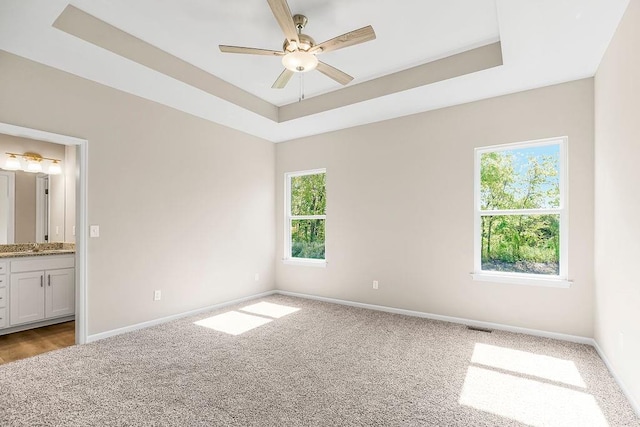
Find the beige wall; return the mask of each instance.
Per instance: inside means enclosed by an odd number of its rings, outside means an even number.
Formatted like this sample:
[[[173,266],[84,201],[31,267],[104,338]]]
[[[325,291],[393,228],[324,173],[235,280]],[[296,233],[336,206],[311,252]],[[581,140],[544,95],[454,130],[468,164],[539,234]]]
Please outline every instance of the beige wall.
[[[640,147],[640,0],[631,0],[625,15],[598,70],[595,81],[596,140],[595,187],[596,202],[595,217],[595,268],[596,292],[595,338],[618,374],[635,400],[636,409],[640,411],[640,283],[636,266],[640,257],[640,199],[638,195]]]
[[[90,82],[0,51],[0,122],[89,139],[89,223],[100,225],[101,237],[88,240],[88,331],[93,334],[194,309],[272,289],[274,285],[274,147],[272,143],[205,121],[161,105]],[[162,301],[153,302],[153,292],[162,289]],[[260,273],[260,281],[254,281],[254,273]]]
[[[277,229],[276,257],[283,257],[283,176],[284,172],[327,167],[327,268],[276,264],[276,285],[278,289],[543,330],[591,337],[593,320],[593,79],[560,85],[278,144],[276,149]],[[569,137],[569,277],[576,282],[568,289],[474,282],[469,274],[473,269],[473,179],[475,147],[545,138],[565,135]],[[379,290],[372,290],[372,280],[379,280]]]

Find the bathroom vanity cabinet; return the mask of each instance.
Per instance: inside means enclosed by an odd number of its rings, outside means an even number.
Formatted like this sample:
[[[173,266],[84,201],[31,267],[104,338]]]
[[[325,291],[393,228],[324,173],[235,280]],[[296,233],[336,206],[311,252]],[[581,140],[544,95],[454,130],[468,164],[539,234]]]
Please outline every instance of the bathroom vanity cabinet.
[[[45,255],[28,257],[6,258],[0,260],[0,314],[0,334],[18,330],[28,329],[30,325],[37,327],[71,319],[75,313],[75,255]]]
[[[0,262],[0,329],[5,328],[8,324],[7,312],[8,296],[6,285],[7,285],[6,272],[7,268],[5,262]]]

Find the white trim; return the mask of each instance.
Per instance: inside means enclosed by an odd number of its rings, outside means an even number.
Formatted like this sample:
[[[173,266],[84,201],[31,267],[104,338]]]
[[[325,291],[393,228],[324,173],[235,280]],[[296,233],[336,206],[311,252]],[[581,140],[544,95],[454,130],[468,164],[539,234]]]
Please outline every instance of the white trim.
[[[259,298],[267,297],[276,293],[277,291],[274,290],[248,296],[225,302],[220,303],[197,309],[160,318],[140,323],[90,335],[87,338],[87,343],[93,342],[114,336],[154,326],[182,318],[207,312]]]
[[[7,183],[8,187],[7,192],[7,196],[9,201],[9,205],[7,211],[7,244],[13,244],[15,240],[15,171],[3,170],[0,169],[0,174],[1,174],[7,177]]]
[[[529,147],[536,147],[550,145],[555,145],[557,141],[565,139],[566,141],[567,137],[565,136],[560,136],[558,137],[554,137],[535,140],[525,141],[487,146],[476,148],[476,151],[485,152],[489,152],[510,150]]]
[[[74,145],[79,147],[79,152],[76,161],[76,165],[78,169],[76,184],[76,235],[76,309],[75,313],[76,325],[76,343],[83,344],[87,341],[87,312],[88,308],[87,295],[88,282],[87,277],[87,243],[88,205],[87,201],[88,181],[88,140],[25,127],[17,126],[5,123],[0,123],[0,133],[8,135],[66,145]]]
[[[568,136],[559,137],[474,148],[474,263],[472,276],[474,280],[488,282],[508,283],[518,285],[542,286],[564,288],[569,288],[573,282],[568,280],[568,232],[569,226],[568,203],[568,161],[567,154]],[[559,166],[560,208],[538,209],[489,210],[481,210],[480,203],[480,196],[481,188],[480,181],[481,157],[483,153],[544,146],[559,145],[560,153]],[[513,215],[560,215],[560,246],[559,275],[550,277],[543,275],[510,273],[482,270],[481,256],[482,252],[482,243],[480,229],[482,216]]]
[[[593,345],[593,339],[585,337],[512,326],[508,325],[448,316],[391,307],[357,302],[280,290],[272,290],[221,303],[136,324],[88,336],[87,342],[91,342],[128,332],[146,328],[178,319],[211,311],[251,300],[265,297],[276,294],[326,302],[366,309],[447,322],[529,335],[583,344]]]
[[[315,267],[325,268],[327,265],[327,260],[322,259],[294,258],[287,258],[282,260],[283,264],[290,265],[306,266]]]
[[[284,241],[283,248],[284,252],[283,257],[288,260],[291,256],[291,222],[289,218],[291,210],[291,182],[290,177],[286,172],[284,175],[284,204],[285,202],[284,211]]]
[[[640,402],[636,401],[633,396],[629,389],[620,377],[616,373],[612,365],[604,352],[595,339],[592,339],[592,344],[598,354],[622,391],[627,398],[633,409],[639,418],[640,416]]]
[[[326,220],[326,215],[291,215],[289,220],[313,220],[315,219]]]
[[[277,290],[277,294],[314,300],[361,308],[391,313],[442,321],[447,322],[509,332],[518,333],[541,337],[583,344],[592,344],[593,339],[585,337],[539,330],[531,329],[481,321],[422,312],[356,302],[293,292]]]
[[[36,198],[35,202],[36,210],[36,225],[35,242],[40,243],[48,243],[52,239],[45,240],[45,235],[49,235],[50,227],[49,221],[50,221],[49,209],[50,207],[49,196],[45,193],[49,186],[48,182],[49,178],[47,174],[41,173],[36,175]]]
[[[326,173],[326,168],[319,168],[315,169],[305,170],[302,171],[286,172],[285,175],[290,177],[294,177],[310,175],[318,174],[322,173]]]
[[[81,145],[87,141],[86,139],[78,138],[70,136],[29,128],[4,123],[0,123],[0,133],[24,138],[49,142],[64,145]]]
[[[538,286],[569,289],[574,282],[563,279],[557,276],[553,276],[546,278],[542,275],[536,275],[532,274],[528,275],[520,274],[512,274],[501,272],[484,272],[480,273],[472,273],[472,277],[474,281],[514,284],[519,285]]]
[[[79,168],[76,178],[76,253],[76,283],[81,284],[76,289],[76,339],[78,344],[83,344],[88,342],[88,313],[89,309],[88,298],[88,276],[87,272],[88,258],[88,187],[88,140],[77,146],[76,153],[76,164]]]
[[[556,208],[551,208],[547,209],[524,209],[502,210],[485,210],[478,212],[482,216],[504,216],[527,215],[558,215],[562,213],[562,209]]]

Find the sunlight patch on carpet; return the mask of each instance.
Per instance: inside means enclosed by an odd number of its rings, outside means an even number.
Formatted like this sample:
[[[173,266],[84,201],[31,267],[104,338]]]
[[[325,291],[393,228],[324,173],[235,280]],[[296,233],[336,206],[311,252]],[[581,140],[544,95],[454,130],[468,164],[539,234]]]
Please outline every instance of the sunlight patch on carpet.
[[[239,335],[243,333],[268,323],[272,321],[272,319],[234,311],[229,312],[214,316],[195,322],[193,324],[233,335]]]
[[[486,412],[491,413],[533,426],[609,426],[594,397],[587,393],[543,382],[478,367],[469,366],[460,398],[458,403]]]
[[[300,310],[299,308],[287,306],[279,304],[271,303],[263,301],[255,304],[250,305],[240,309],[241,311],[270,317],[275,318],[280,318],[298,311]]]
[[[586,385],[577,368],[573,361],[517,350],[480,343],[476,343],[471,361],[472,363],[537,377],[578,387],[586,388]]]

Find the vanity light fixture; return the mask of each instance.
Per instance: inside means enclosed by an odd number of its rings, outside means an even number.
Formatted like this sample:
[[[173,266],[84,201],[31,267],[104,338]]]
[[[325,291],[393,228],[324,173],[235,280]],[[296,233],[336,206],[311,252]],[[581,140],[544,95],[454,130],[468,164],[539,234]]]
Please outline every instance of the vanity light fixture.
[[[4,169],[11,170],[21,170],[33,173],[43,172],[43,162],[47,163],[51,162],[48,166],[47,173],[51,175],[61,174],[62,171],[60,163],[62,160],[44,157],[37,153],[29,152],[22,154],[7,152],[8,157],[4,165]],[[22,162],[21,162],[20,158],[22,158]]]

